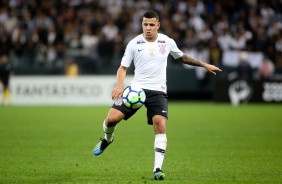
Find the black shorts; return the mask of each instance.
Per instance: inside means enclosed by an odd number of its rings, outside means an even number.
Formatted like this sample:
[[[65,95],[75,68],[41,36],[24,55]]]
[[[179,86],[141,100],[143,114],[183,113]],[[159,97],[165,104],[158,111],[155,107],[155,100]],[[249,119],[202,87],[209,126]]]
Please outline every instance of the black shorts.
[[[153,124],[152,119],[154,115],[160,115],[165,117],[168,118],[168,97],[166,93],[160,91],[156,91],[144,89],[144,91],[146,95],[146,99],[144,104],[147,109],[147,122],[150,126],[151,125]],[[125,116],[124,120],[126,120],[128,119],[138,111],[140,109],[131,109],[127,107],[122,103],[114,103],[112,106],[112,108],[116,109],[122,112]]]

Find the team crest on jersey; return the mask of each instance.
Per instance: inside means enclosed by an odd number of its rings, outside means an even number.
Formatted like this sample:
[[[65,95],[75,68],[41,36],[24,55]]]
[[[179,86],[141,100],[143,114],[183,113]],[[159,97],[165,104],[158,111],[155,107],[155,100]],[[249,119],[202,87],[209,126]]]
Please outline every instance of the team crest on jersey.
[[[158,51],[162,54],[165,54],[166,52],[166,48],[165,50],[166,45],[164,44],[160,44],[159,46],[160,50]]]
[[[117,106],[121,106],[123,102],[121,97],[119,97],[114,100],[114,104]]]
[[[155,51],[153,49],[149,49],[149,55],[153,57],[155,55]]]

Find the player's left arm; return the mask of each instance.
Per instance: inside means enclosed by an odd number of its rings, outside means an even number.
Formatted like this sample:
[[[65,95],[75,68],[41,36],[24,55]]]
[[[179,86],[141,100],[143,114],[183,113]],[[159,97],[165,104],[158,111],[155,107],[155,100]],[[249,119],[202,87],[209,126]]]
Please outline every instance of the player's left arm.
[[[177,59],[179,61],[185,64],[192,65],[192,66],[196,66],[205,68],[208,72],[213,74],[216,75],[216,73],[222,71],[222,70],[215,66],[201,61],[192,57],[189,56],[185,54],[184,55]]]

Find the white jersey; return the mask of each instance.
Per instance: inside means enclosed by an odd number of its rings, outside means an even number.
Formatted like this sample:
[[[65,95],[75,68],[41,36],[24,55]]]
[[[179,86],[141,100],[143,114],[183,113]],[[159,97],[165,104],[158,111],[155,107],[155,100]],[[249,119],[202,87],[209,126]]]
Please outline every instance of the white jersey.
[[[166,93],[167,89],[166,83],[167,81],[166,77],[167,59],[168,55],[170,54],[176,59],[183,56],[183,52],[178,48],[174,40],[163,34],[158,33],[158,38],[153,42],[149,42],[144,39],[143,33],[137,36],[129,42],[127,46],[123,57],[121,63],[121,65],[128,68],[133,60],[134,62],[135,69],[134,73],[134,77],[130,84],[137,85],[144,89],[162,91]]]

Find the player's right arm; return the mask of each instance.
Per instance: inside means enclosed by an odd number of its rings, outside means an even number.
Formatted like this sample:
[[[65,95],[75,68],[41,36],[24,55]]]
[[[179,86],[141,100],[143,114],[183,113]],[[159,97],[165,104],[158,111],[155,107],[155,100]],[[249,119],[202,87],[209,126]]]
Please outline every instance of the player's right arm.
[[[124,82],[127,70],[127,67],[120,65],[120,66],[117,71],[117,83],[115,88],[113,89],[112,94],[112,99],[114,100],[116,98],[121,96],[123,91],[123,82]]]
[[[128,44],[125,50],[125,52],[122,58],[120,67],[118,68],[117,73],[117,83],[115,88],[113,89],[112,94],[112,98],[113,100],[118,97],[121,97],[123,92],[123,85],[126,75],[127,69],[130,65],[133,60],[134,56],[134,43],[135,43],[132,39]]]

